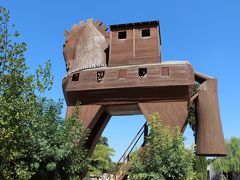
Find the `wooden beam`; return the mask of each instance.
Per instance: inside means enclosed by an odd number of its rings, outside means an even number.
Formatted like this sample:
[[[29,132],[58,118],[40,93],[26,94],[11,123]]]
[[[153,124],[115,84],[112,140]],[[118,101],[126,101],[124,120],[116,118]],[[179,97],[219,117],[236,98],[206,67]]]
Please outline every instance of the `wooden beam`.
[[[136,45],[135,41],[136,35],[135,29],[133,27],[133,58],[135,58],[136,54],[135,56],[136,52]]]
[[[188,103],[188,108],[190,108],[195,102],[199,95],[198,92],[194,94],[191,98]]]
[[[226,149],[223,135],[221,122],[220,117],[219,106],[218,102],[217,81],[216,79],[207,79],[200,87],[200,89],[198,93],[199,95],[196,108],[197,108],[197,125],[196,136],[197,152],[195,152],[199,155],[216,156],[226,155]]]
[[[202,73],[196,72],[195,70],[194,74],[195,80],[196,81],[201,84],[207,80],[213,78]]]
[[[103,113],[104,112],[104,108],[100,105],[81,105],[80,108],[80,113],[79,120],[83,122],[84,126],[84,127],[92,129],[95,125],[97,122],[97,121]]]
[[[156,112],[159,113],[162,125],[167,126],[173,129],[177,127],[179,127],[179,128],[182,133],[185,127],[188,114],[187,107],[187,102],[158,102],[156,103],[138,103],[139,106],[146,119],[149,120],[149,115],[150,115]]]
[[[109,121],[111,117],[111,115],[109,115],[105,110],[98,119],[92,128],[90,128],[91,132],[88,138],[86,145],[86,147],[89,151],[89,156],[91,156],[94,150],[98,140],[102,133]]]

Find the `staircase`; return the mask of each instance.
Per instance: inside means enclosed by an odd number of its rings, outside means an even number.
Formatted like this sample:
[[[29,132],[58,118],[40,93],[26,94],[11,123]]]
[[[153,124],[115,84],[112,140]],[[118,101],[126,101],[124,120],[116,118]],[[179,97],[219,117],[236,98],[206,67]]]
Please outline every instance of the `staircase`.
[[[116,168],[116,172],[117,172],[114,177],[114,180],[123,180],[128,179],[128,175],[127,173],[131,165],[129,159],[130,161],[130,156],[133,151],[135,148],[137,144],[141,138],[141,137],[145,137],[143,138],[143,142],[141,146],[142,147],[143,147],[146,141],[146,137],[148,136],[148,126],[147,121],[140,129],[127,148],[117,163]]]

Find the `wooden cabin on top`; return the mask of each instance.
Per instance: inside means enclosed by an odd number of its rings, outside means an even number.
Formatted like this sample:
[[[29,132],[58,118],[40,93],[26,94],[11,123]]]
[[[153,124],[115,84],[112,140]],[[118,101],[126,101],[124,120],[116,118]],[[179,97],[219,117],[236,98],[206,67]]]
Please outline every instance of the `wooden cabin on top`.
[[[161,44],[160,36],[160,32],[159,21],[148,21],[146,22],[139,22],[135,23],[121,24],[111,25],[110,28],[111,32],[110,37],[110,52],[108,66],[134,65],[141,64],[156,63],[161,62],[160,42]]]

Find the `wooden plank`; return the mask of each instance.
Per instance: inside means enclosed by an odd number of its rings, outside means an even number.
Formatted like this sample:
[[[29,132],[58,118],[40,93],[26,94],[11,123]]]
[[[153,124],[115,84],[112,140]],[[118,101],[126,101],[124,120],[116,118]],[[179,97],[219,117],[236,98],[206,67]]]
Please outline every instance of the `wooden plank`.
[[[160,63],[160,58],[159,56],[145,57],[136,57],[136,56],[135,54],[135,58],[123,58],[125,59],[121,58],[111,58],[111,64],[109,64],[109,67],[121,66],[126,65],[142,65],[152,63]],[[124,61],[124,65],[123,63]]]
[[[94,127],[95,124],[99,117],[102,115],[103,111],[103,107],[100,105],[81,105],[80,107],[79,120],[84,123],[83,124],[85,128],[90,128]],[[74,112],[75,114],[76,110],[76,106],[72,105],[74,106],[67,106],[66,119],[71,118]]]
[[[159,113],[162,125],[167,126],[173,129],[178,127],[182,133],[186,124],[188,114],[187,107],[187,103],[186,101],[184,102],[168,102],[148,103],[138,103],[139,106],[146,119],[148,120],[150,115],[156,112]]]
[[[93,149],[94,149],[98,139],[109,120],[111,116],[105,111],[103,106],[99,105],[81,105],[80,108],[79,121],[83,122],[84,127],[90,129],[90,133],[86,146],[89,150],[89,154],[90,156],[93,151]],[[68,106],[67,109],[66,117],[69,118],[70,118],[75,111],[76,110],[76,106]]]
[[[157,37],[158,37],[157,27],[153,27],[148,29],[150,29],[150,37],[142,37],[142,29],[136,29],[135,38],[136,36],[136,57],[151,57],[156,56],[161,57],[159,55],[159,45],[160,43]],[[159,57],[159,62],[160,60],[160,58]]]
[[[188,86],[173,86],[169,87],[157,87],[135,88],[112,89],[99,91],[91,91],[81,92],[77,91],[73,92],[69,92],[65,93],[67,98],[67,104],[70,105],[74,105],[77,100],[81,100],[81,104],[99,104],[103,105],[114,104],[129,104],[136,103],[140,101],[142,102],[151,101],[160,101],[158,100],[166,101],[181,100],[188,101],[190,97],[189,96]]]
[[[103,23],[99,20],[98,20],[94,22],[94,25],[97,27],[102,25]]]
[[[225,146],[221,123],[218,99],[217,80],[215,79],[207,79],[200,87],[200,89],[198,93],[199,95],[197,103],[197,134],[196,138],[197,150],[197,154],[200,155],[213,156],[217,156],[226,155],[226,148]]]
[[[114,104],[116,105],[111,105],[107,106],[107,110],[110,115],[114,116],[114,115],[118,116],[123,115],[131,115],[142,114],[142,113],[137,103],[133,104],[126,104],[120,105]]]
[[[207,80],[213,78],[202,73],[196,72],[195,70],[194,75],[196,82],[200,83],[200,84]]]
[[[76,109],[76,106],[67,106],[67,109],[65,117],[67,119],[71,118]]]
[[[112,41],[112,32],[110,32],[110,40],[109,53],[109,61],[111,60],[112,56],[111,57],[111,53],[112,49],[111,51],[112,47],[111,45]],[[109,66],[109,62],[108,62],[107,66]]]
[[[83,121],[84,127],[92,129],[95,125],[100,116],[103,114],[104,110],[104,108],[100,105],[81,105],[80,107],[80,111],[79,120]]]
[[[98,140],[106,126],[109,121],[111,117],[111,115],[109,115],[105,110],[97,120],[93,127],[89,128],[91,129],[91,132],[87,141],[86,146],[86,147],[89,151],[89,156],[91,156],[94,150]]]
[[[171,100],[175,98],[183,100],[188,100],[191,96],[192,88],[195,83],[193,73],[192,66],[186,63],[176,64],[168,64],[160,63],[158,64],[151,64],[132,66],[125,66],[110,68],[97,68],[99,69],[81,71],[79,81],[75,82],[71,80],[71,76],[66,77],[63,81],[63,88],[65,97],[68,105],[74,105],[78,99],[82,104],[105,103],[116,102],[114,103],[123,102],[129,102],[160,100]],[[105,74],[103,80],[100,82],[97,81],[97,72],[104,70]],[[161,76],[161,67],[169,67],[169,76]],[[147,73],[146,77],[142,78],[139,75],[139,68],[147,68]],[[126,69],[126,77],[124,78],[119,77],[119,72]]]
[[[136,45],[135,40],[136,42],[135,38],[136,40],[135,35],[135,31],[137,30],[133,29],[133,58],[135,58],[136,54],[135,56],[136,52]]]
[[[159,53],[160,61],[161,63],[161,49],[160,44],[161,46],[160,37],[160,28],[161,27],[157,26],[157,39],[159,43],[158,44]]]
[[[109,61],[109,65],[111,66],[112,62],[113,64],[115,59],[119,59],[123,60],[122,63],[126,65],[124,59],[132,58],[133,56],[133,34],[132,30],[126,30],[127,35],[126,39],[118,39],[118,33],[117,31],[113,31],[112,34],[111,45],[110,43],[111,49],[111,59]]]
[[[190,108],[193,104],[193,102],[194,104],[197,99],[199,94],[198,93],[198,92],[194,94],[191,98],[188,103],[188,108]]]
[[[109,28],[106,28],[108,27],[103,24],[101,24],[101,26],[97,29],[100,30],[102,32],[108,31],[106,30]]]
[[[186,63],[178,64],[161,64],[156,63],[154,64],[150,64],[129,66],[125,66],[109,68],[109,67],[105,68],[91,69],[80,72],[80,78],[78,82],[71,82],[71,75],[67,77],[69,82],[65,90],[69,91],[80,90],[108,89],[115,88],[135,87],[154,86],[161,86],[184,85],[194,85],[194,81],[193,70],[191,65]],[[97,72],[99,71],[105,71],[104,79],[100,83],[96,80]],[[127,72],[127,77],[123,80],[119,80],[118,75],[120,70],[125,69]],[[147,74],[145,78],[139,77],[139,68],[147,68]],[[169,67],[169,76],[162,76],[161,73],[162,67]]]

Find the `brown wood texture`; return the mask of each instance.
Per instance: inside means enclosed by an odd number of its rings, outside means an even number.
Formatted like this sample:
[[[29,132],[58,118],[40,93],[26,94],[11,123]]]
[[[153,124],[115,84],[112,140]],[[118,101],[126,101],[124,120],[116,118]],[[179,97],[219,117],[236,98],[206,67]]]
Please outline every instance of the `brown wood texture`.
[[[209,79],[213,78],[202,73],[196,72],[195,70],[194,75],[196,82],[200,83],[200,84],[207,80],[208,79]]]
[[[76,106],[67,106],[67,110],[65,118],[67,119],[71,118],[73,114],[76,110]]]
[[[91,19],[86,22],[80,23],[80,25],[74,25],[70,31],[65,31],[66,40],[64,46],[64,57],[68,72],[62,83],[63,92],[68,106],[67,109],[66,118],[70,118],[75,111],[77,101],[81,102],[79,118],[83,123],[85,127],[91,130],[86,146],[89,150],[90,157],[99,138],[110,119],[114,115],[128,115],[143,114],[148,121],[150,115],[156,112],[160,115],[162,125],[168,126],[174,130],[177,126],[183,134],[187,123],[188,109],[196,100],[197,118],[196,142],[198,155],[226,155],[226,151],[221,124],[217,91],[217,81],[209,76],[193,71],[192,65],[187,62],[182,61],[170,62],[161,62],[161,55],[160,44],[161,42],[159,21],[153,21],[114,25],[110,26],[111,31],[107,33],[107,27],[100,21],[95,22]],[[192,93],[195,81],[201,84],[199,92],[192,96]],[[126,31],[127,35],[126,39],[118,39],[118,32]],[[142,30],[150,29],[150,37],[142,37]]]
[[[121,104],[117,105],[117,104],[112,105],[108,105],[107,107],[107,111],[110,115],[114,116],[115,114],[115,116],[126,115],[133,115],[142,114],[142,113],[137,103],[133,104]]]
[[[103,113],[104,112],[104,108],[100,105],[82,105],[80,106],[79,119],[83,124],[85,128],[90,128],[90,129],[94,127],[96,123],[99,118]],[[76,113],[76,106],[67,106],[67,109],[66,118],[72,118],[70,117],[74,114],[72,113]]]
[[[86,144],[86,146],[89,150],[89,155],[91,155],[94,149],[98,139],[101,135],[110,118],[111,118],[111,115],[109,115],[103,106],[99,105],[81,105],[80,108],[79,120],[82,122],[85,128],[89,128],[90,130],[90,134]],[[76,112],[76,106],[68,106],[67,109],[66,117],[69,118],[73,115],[72,114]]]
[[[134,64],[154,63],[161,62],[160,56],[159,35],[159,30],[158,26],[140,26],[136,28],[129,27],[128,29],[126,28],[116,29],[111,32],[112,33],[111,37],[110,46],[110,54],[109,66],[133,65]],[[126,39],[118,39],[118,33],[122,31],[126,31],[127,35]],[[150,37],[142,37],[142,30],[145,29],[150,29]]]
[[[113,68],[105,67],[95,69],[91,69],[79,72],[80,74],[80,78],[78,82],[72,82],[71,78],[72,74],[67,77],[71,82],[66,90],[86,90],[105,89],[109,89],[129,87],[165,86],[180,85],[187,85],[194,84],[193,70],[191,65],[187,63],[179,63],[173,64],[175,63],[167,64],[156,63],[154,64],[134,65],[130,66],[112,67]],[[139,77],[139,68],[147,68],[147,75],[143,78]],[[97,72],[99,72],[104,70],[105,74],[103,79],[101,82],[97,82]],[[120,70],[126,70],[127,76],[125,79],[119,79],[118,76]],[[169,67],[169,77],[161,73],[163,67]]]
[[[159,43],[158,42],[158,47],[159,51],[160,61],[162,61],[161,50],[161,46],[160,48],[161,43],[161,39],[160,30],[160,26],[157,26],[157,32],[159,32],[157,36],[157,39]]]
[[[135,45],[136,53],[135,51],[136,58],[139,57],[159,57],[159,62],[160,60],[160,50],[158,44],[160,44],[158,37],[159,32],[156,30],[158,30],[157,27],[151,27],[150,29],[149,27],[150,33],[150,37],[142,37],[142,30],[144,29],[136,29],[135,32]]]
[[[167,126],[173,129],[177,128],[177,126],[182,133],[186,125],[188,113],[187,106],[187,101],[184,102],[164,102],[148,103],[150,102],[144,103],[138,103],[141,110],[147,120],[148,120],[150,115],[156,112],[159,113],[162,125]]]
[[[110,64],[109,62],[109,67],[113,67],[127,65],[139,65],[153,63],[160,63],[161,61],[159,56],[153,56],[151,57],[137,57],[133,58],[119,59],[109,60]]]
[[[130,102],[135,101],[165,99],[186,99],[190,98],[194,81],[193,71],[191,65],[187,63],[170,63],[172,64],[164,63],[157,63],[155,64],[150,64],[131,66],[125,66],[109,68],[101,68],[90,70],[80,71],[79,81],[76,82],[71,80],[71,75],[67,76],[63,81],[63,88],[66,100],[68,105],[74,105],[78,99],[82,104],[103,103],[105,102],[130,101]],[[105,71],[104,79],[100,82],[97,81],[97,71]],[[139,76],[139,68],[147,68],[147,74],[144,78]],[[169,67],[169,76],[162,76],[162,67]],[[119,78],[119,72],[124,71],[122,70],[126,70],[126,78]]]
[[[199,155],[210,155],[215,156],[226,155],[226,149],[223,135],[221,122],[218,102],[218,98],[217,93],[218,95],[217,86],[217,80],[215,79],[207,79],[200,87],[200,89],[198,93],[199,95],[197,103],[197,132],[196,140],[197,148],[197,152],[195,152]]]
[[[104,108],[100,105],[81,105],[80,108],[80,113],[79,118],[83,123],[86,128],[88,128],[92,129],[95,125],[97,122],[99,118],[103,113],[104,112]]]
[[[91,156],[94,150],[98,140],[106,126],[109,121],[111,117],[111,115],[109,115],[105,110],[101,115],[96,122],[93,127],[90,128],[91,131],[86,144],[86,147],[89,151],[89,156]]]
[[[132,29],[128,29],[130,30],[126,30],[126,39],[118,39],[118,31],[113,31],[112,34],[111,45],[110,43],[111,49],[111,59],[110,58],[109,63],[110,67],[113,61],[112,60],[113,59],[118,60],[122,61],[121,60],[133,58],[133,33]],[[122,64],[126,65],[123,61]]]
[[[89,91],[81,92],[75,91],[66,93],[67,101],[68,105],[74,105],[77,101],[81,101],[81,104],[97,104],[101,105],[118,104],[131,104],[139,102],[145,102],[147,101],[152,102],[161,100],[163,101],[186,100],[188,100],[190,95],[189,92],[189,87],[187,86],[170,86],[166,87],[156,87],[134,88],[126,88],[112,89],[101,91]]]

